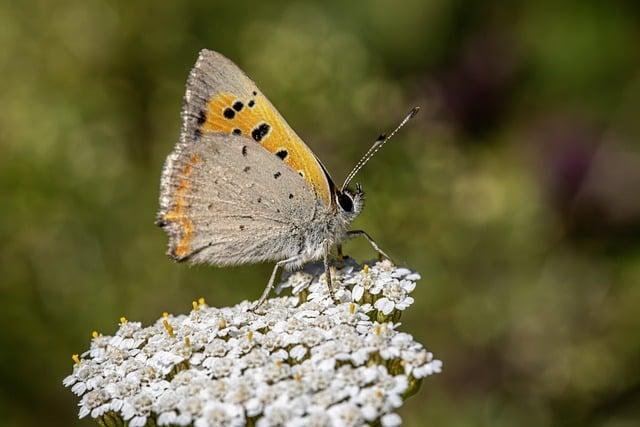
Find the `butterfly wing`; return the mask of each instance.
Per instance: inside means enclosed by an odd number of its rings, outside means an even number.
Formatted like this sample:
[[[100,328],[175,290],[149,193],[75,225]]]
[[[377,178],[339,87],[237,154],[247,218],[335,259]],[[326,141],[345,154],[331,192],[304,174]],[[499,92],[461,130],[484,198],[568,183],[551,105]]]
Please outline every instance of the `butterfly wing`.
[[[251,139],[243,136],[206,133],[201,136],[199,143],[181,145],[169,156],[161,184],[161,208],[158,214],[158,224],[166,230],[170,237],[168,254],[178,261],[205,262],[221,266],[256,262],[281,260],[302,252],[304,240],[301,231],[323,206],[304,179],[278,158]]]
[[[189,76],[182,114],[183,123],[181,143],[185,144],[198,143],[205,134],[220,133],[228,135],[243,135],[252,139],[270,153],[279,157],[286,165],[305,179],[318,197],[329,207],[332,202],[333,182],[313,153],[290,127],[275,108],[251,80],[231,61],[219,53],[208,50],[202,50],[196,63]]]

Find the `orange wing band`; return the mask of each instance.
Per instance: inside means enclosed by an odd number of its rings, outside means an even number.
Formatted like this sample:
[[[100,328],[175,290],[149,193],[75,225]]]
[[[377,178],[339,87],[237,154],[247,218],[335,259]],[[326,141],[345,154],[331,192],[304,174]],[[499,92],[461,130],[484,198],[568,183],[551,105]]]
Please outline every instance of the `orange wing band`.
[[[265,149],[281,158],[285,163],[304,178],[327,205],[330,205],[330,195],[326,177],[313,153],[288,126],[274,108],[263,95],[254,92],[254,96],[250,99],[242,100],[231,94],[225,93],[218,94],[208,102],[206,116],[201,118],[202,122],[201,133],[212,132],[230,134],[243,135],[251,138],[262,145]]]
[[[187,201],[186,196],[191,187],[191,183],[189,179],[192,173],[194,165],[200,162],[201,158],[197,154],[193,154],[189,160],[189,162],[184,165],[181,178],[175,194],[175,203],[173,209],[164,215],[164,219],[167,221],[177,222],[182,228],[182,234],[180,239],[174,250],[174,255],[179,258],[186,256],[190,252],[190,248],[193,234],[193,222],[189,218],[186,211],[187,207]]]

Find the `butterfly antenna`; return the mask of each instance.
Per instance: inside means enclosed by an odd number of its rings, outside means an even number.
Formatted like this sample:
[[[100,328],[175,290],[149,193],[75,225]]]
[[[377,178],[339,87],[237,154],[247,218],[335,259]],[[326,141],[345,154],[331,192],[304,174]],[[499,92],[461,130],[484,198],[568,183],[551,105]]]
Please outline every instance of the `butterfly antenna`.
[[[380,149],[385,143],[389,140],[412,118],[417,114],[420,108],[418,107],[414,107],[394,130],[388,135],[382,134],[365,154],[358,162],[348,175],[342,186],[341,191],[343,191],[362,168]]]

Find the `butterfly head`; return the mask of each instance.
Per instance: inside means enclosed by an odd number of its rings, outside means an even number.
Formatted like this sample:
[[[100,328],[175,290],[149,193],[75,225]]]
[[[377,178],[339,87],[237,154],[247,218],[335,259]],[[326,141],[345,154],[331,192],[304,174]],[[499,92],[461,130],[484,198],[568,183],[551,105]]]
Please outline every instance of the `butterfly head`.
[[[338,208],[338,212],[348,220],[351,221],[360,213],[363,207],[364,199],[364,193],[360,184],[356,184],[355,189],[346,188],[335,193],[336,203]]]

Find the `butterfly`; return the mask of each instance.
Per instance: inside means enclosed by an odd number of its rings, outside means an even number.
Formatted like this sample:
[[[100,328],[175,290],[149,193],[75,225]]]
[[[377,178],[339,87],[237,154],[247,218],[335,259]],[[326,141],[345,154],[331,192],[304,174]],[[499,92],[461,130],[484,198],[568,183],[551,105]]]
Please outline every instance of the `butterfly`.
[[[262,305],[274,285],[278,269],[295,269],[310,261],[323,260],[329,292],[333,295],[330,267],[330,252],[334,246],[342,256],[341,242],[356,236],[364,236],[381,257],[389,258],[364,230],[349,230],[352,222],[363,209],[364,194],[360,186],[348,187],[352,179],[367,162],[419,109],[415,107],[389,136],[381,136],[351,171],[341,187],[337,187],[324,165],[292,129],[250,78],[245,75],[234,63],[219,53],[203,49],[188,77],[182,111],[182,127],[179,141],[165,162],[161,177],[160,204],[156,222],[169,236],[168,255],[176,261],[227,266],[271,261],[276,263],[269,281],[254,309]]]

